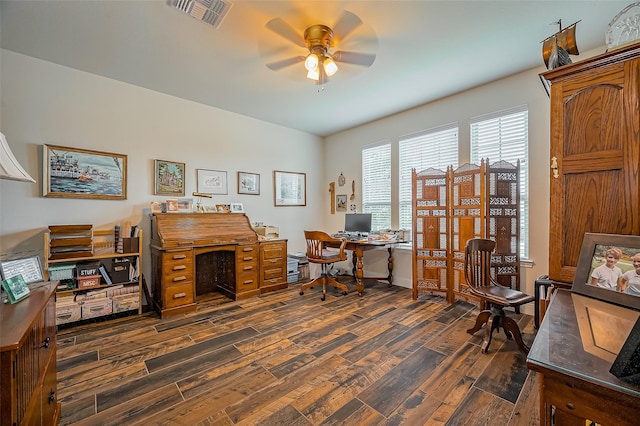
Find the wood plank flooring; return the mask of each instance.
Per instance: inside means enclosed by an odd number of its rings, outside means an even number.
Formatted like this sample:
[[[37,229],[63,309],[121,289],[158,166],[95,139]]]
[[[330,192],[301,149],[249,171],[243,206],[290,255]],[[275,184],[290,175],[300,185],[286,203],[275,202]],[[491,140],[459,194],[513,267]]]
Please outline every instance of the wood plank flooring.
[[[372,281],[366,283],[365,295],[360,298],[354,290],[344,297],[340,292],[330,292],[322,303],[318,286],[300,296],[294,283],[289,289],[235,302],[221,296],[200,305],[198,311],[161,320],[153,313],[61,330],[58,335],[58,393],[62,406],[61,425],[427,425],[538,425],[538,380],[525,366],[525,356],[503,334],[494,336],[489,355],[480,353],[483,330],[473,337],[464,331],[472,326],[478,309],[461,301],[450,306],[439,296],[422,295],[418,301],[412,301],[411,290]],[[534,337],[532,316],[510,314],[519,320],[526,343],[531,344]]]

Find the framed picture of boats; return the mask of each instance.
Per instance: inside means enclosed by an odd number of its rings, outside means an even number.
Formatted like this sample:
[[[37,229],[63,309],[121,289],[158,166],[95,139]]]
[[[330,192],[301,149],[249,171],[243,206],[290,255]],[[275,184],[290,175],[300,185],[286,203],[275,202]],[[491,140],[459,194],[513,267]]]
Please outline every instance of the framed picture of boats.
[[[123,200],[127,198],[127,155],[45,144],[43,148],[43,197]]]
[[[155,175],[154,195],[185,196],[185,163],[176,162],[161,160],[155,160]]]

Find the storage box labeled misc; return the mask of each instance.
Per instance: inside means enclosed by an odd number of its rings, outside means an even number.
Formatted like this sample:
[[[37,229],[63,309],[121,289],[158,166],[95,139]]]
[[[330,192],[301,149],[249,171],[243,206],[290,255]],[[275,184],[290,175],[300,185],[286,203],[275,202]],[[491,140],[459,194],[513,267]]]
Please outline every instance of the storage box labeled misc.
[[[74,302],[66,304],[56,304],[56,325],[64,324],[66,323],[78,321],[81,319],[81,306]]]
[[[88,289],[98,287],[100,286],[101,275],[93,275],[95,276],[78,277],[77,279],[78,285],[78,289]]]
[[[91,318],[107,315],[112,313],[113,309],[112,300],[107,298],[101,298],[103,299],[89,300],[85,301],[81,306],[82,319]]]
[[[127,311],[132,310],[138,310],[140,301],[139,294],[135,293],[126,294],[114,296],[112,299],[113,303],[113,311],[114,313]]]

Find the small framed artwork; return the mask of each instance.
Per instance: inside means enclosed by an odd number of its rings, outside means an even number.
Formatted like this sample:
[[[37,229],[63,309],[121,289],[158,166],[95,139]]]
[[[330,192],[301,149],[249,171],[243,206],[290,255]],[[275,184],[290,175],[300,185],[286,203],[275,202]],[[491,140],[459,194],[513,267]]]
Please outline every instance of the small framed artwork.
[[[169,213],[177,213],[178,211],[178,199],[167,199],[166,202],[166,212]]]
[[[346,212],[347,210],[347,195],[336,195],[336,211],[339,212]]]
[[[43,197],[125,200],[127,196],[127,155],[52,145],[43,145]]]
[[[29,288],[24,279],[22,275],[16,275],[12,277],[4,280],[2,280],[2,287],[8,295],[11,303],[14,304],[18,302],[28,296],[29,296],[30,292]]]
[[[27,284],[44,281],[43,273],[38,256],[33,256],[25,258],[0,261],[0,271],[3,279],[8,279],[21,274]]]
[[[306,173],[279,171],[273,170],[274,194],[274,206],[306,206]]]
[[[231,203],[230,206],[230,212],[233,213],[242,213],[244,212],[244,208],[242,203]]]
[[[238,194],[259,195],[260,193],[260,175],[255,173],[242,172],[238,171],[237,174],[238,189],[237,190]]]
[[[181,196],[185,196],[185,163],[174,162],[162,160],[155,160],[155,172],[154,179],[155,183],[154,194],[158,195]]]
[[[224,195],[228,193],[227,186],[227,172],[223,171],[202,169],[197,169],[197,192],[202,193],[221,195]]]
[[[167,210],[166,209],[166,203],[158,202],[155,201],[150,203],[150,209],[152,214],[162,213]]]
[[[178,212],[183,213],[192,213],[193,211],[193,200],[191,199],[179,199],[178,202],[177,206]]]
[[[230,206],[225,204],[216,204],[216,212],[221,213],[226,213],[230,212]]]

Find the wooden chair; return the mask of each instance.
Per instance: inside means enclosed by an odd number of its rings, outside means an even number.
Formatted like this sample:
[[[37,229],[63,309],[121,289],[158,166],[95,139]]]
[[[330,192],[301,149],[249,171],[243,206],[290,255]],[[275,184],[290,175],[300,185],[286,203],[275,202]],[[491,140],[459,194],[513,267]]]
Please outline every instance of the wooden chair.
[[[304,290],[319,284],[322,284],[323,293],[321,299],[323,302],[326,298],[326,287],[329,285],[343,290],[343,294],[346,295],[348,290],[347,286],[328,275],[327,269],[327,265],[347,259],[345,248],[347,241],[345,238],[334,238],[322,231],[308,231],[304,230],[307,248],[306,253],[309,262],[320,264],[322,269],[321,275],[310,282],[302,285],[300,289],[300,295],[304,295]],[[334,248],[333,250],[326,246],[330,243]]]
[[[495,241],[487,239],[476,238],[468,240],[465,249],[465,261],[464,270],[465,278],[471,294],[481,298],[481,311],[478,315],[475,326],[467,330],[470,335],[480,330],[484,324],[487,331],[481,348],[483,354],[488,352],[494,330],[502,328],[508,339],[514,338],[520,350],[528,354],[529,348],[524,342],[517,322],[505,314],[503,307],[517,307],[533,301],[534,297],[523,292],[500,285],[491,277],[491,256],[495,246]]]

